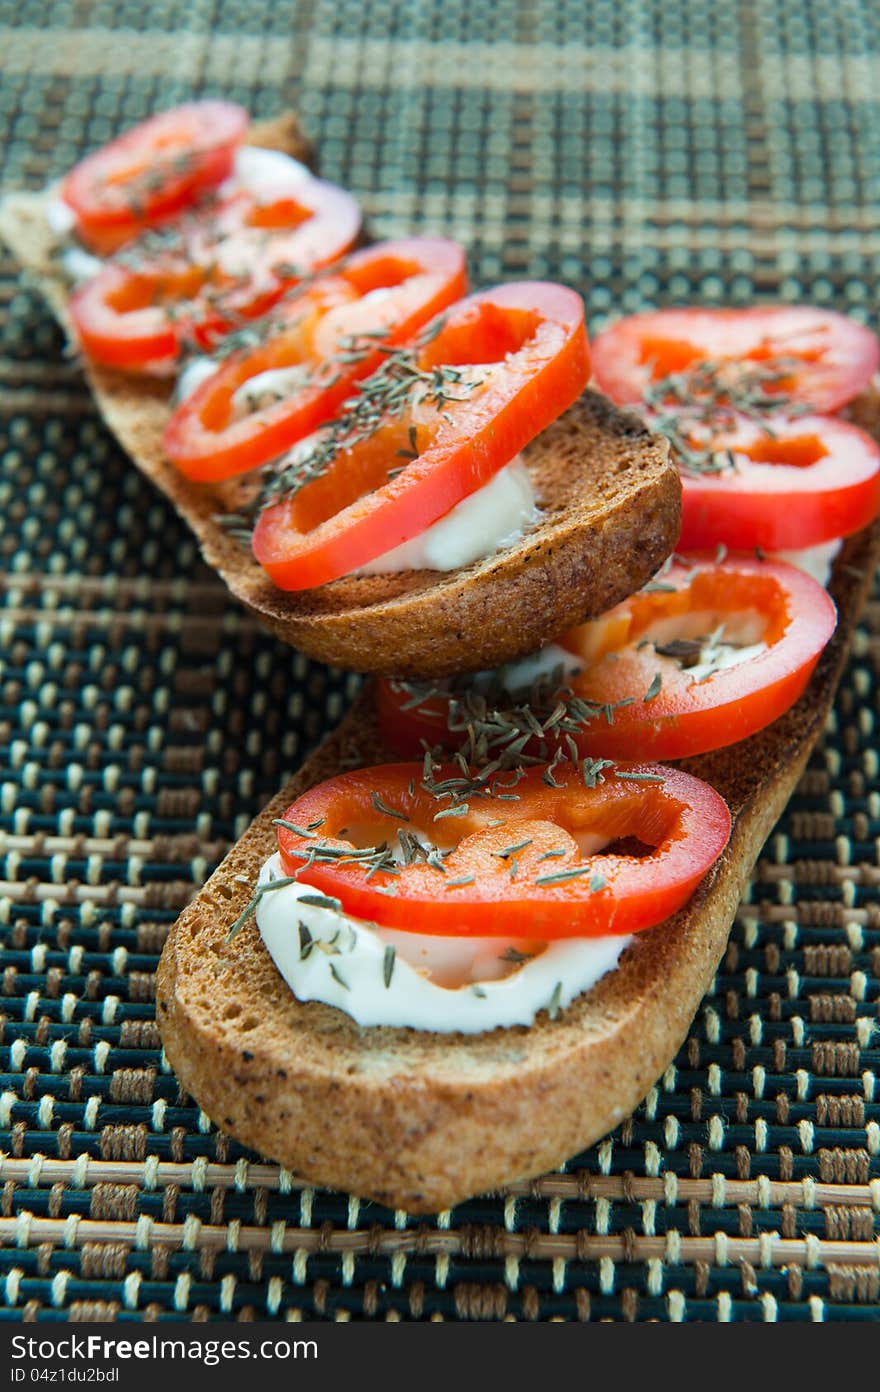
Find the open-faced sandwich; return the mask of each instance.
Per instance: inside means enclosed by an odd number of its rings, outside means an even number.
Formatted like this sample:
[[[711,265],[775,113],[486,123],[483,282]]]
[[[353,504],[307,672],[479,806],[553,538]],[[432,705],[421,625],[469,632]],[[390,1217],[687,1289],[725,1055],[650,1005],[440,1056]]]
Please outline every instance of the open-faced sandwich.
[[[367,686],[351,714],[245,833],[174,928],[160,962],[156,1009],[166,1051],[181,1080],[220,1126],[309,1179],[414,1210],[431,1210],[559,1163],[614,1126],[642,1098],[679,1046],[722,952],[743,886],[821,731],[877,559],[880,456],[872,431],[877,339],[844,316],[807,307],[660,311],[612,324],[593,344],[594,389],[580,298],[565,287],[526,282],[465,294],[463,253],[448,241],[415,238],[358,250],[326,268],[312,238],[312,266],[236,254],[237,221],[190,284],[197,251],[239,196],[240,151],[203,174],[203,146],[188,160],[175,151],[121,232],[104,228],[85,195],[137,173],[134,155],[63,185],[78,240],[105,255],[72,297],[60,286],[57,244],[46,285],[65,323],[76,328],[103,411],[133,456],[176,502],[235,592],[305,650],[385,676]],[[134,358],[94,330],[108,306],[116,317],[160,315],[163,332]],[[246,215],[263,226],[307,227],[315,200],[301,188]],[[28,217],[45,227],[50,198],[8,205],[0,225],[18,246]],[[192,199],[173,180],[194,180]]]
[[[302,161],[308,150],[291,119],[250,128],[240,109],[208,101],[162,114],[84,160],[55,190],[7,198],[0,210],[0,230],[24,264],[36,272],[84,362],[103,416],[139,467],[158,484],[193,528],[206,558],[237,596],[281,636],[313,656],[359,670],[423,676],[493,666],[532,650],[553,633],[622,599],[660,564],[679,534],[680,486],[664,440],[587,388],[590,362],[581,297],[566,287],[526,281],[466,296],[465,253],[447,239],[413,238],[378,244],[338,260],[359,237],[360,215],[352,196],[314,177]]]

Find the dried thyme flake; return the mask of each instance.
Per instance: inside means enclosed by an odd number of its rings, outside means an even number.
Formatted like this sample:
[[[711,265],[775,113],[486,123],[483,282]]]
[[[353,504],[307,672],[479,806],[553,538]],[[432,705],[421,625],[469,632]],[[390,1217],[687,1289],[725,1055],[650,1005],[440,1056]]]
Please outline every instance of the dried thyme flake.
[[[613,725],[615,710],[634,703],[636,697],[626,697],[615,703],[606,704],[603,708],[603,715],[608,725]]]
[[[663,783],[665,778],[662,775],[633,771],[617,770],[616,777],[625,781]]]
[[[331,961],[328,963],[330,972],[334,979],[347,991],[351,989],[349,984],[340,973],[335,963]]]
[[[324,909],[339,913],[342,909],[342,902],[337,898],[316,892],[302,895],[298,897],[298,903],[317,908]]]
[[[304,861],[303,869],[314,864],[351,864],[367,869],[370,874],[380,870],[391,874],[398,874],[399,870],[391,857],[386,843],[373,847],[357,848],[353,846],[334,847],[322,841],[310,846],[308,851],[289,848],[286,854]]]
[[[397,837],[401,850],[404,867],[420,861],[425,861],[429,859],[429,855],[416,835],[408,832],[402,827],[397,830]]]
[[[662,687],[662,675],[661,671],[657,670],[643,698],[643,703],[648,703],[655,699],[659,694]]]
[[[309,827],[301,827],[294,823],[283,818],[273,819],[272,824],[284,828],[305,839],[311,839],[316,837],[318,831]]]
[[[565,785],[560,783],[555,779],[554,774],[555,770],[558,766],[558,762],[554,762],[547,767],[542,775],[542,781],[548,786],[555,789],[563,788]]]
[[[548,886],[562,883],[576,879],[591,873],[591,869],[589,865],[573,867],[536,878],[534,883],[538,886]]]
[[[486,991],[480,986],[474,983],[471,987],[472,993],[479,998],[486,999]]]
[[[396,962],[396,950],[393,945],[389,944],[385,946],[383,957],[383,964],[382,968],[384,985],[386,989],[390,988]]]
[[[555,987],[547,1007],[550,1020],[555,1020],[559,1015],[562,991],[562,982],[558,981]]]
[[[696,665],[701,660],[703,649],[703,641],[699,639],[677,638],[664,643],[655,644],[655,650],[658,655],[670,658],[677,661],[684,667]]]
[[[599,758],[594,759],[587,757],[582,762],[581,770],[583,781],[586,787],[591,789],[596,787],[599,783],[604,782],[603,769],[613,767],[613,761]]]
[[[376,811],[382,814],[408,823],[411,819],[403,812],[388,805],[376,791],[372,791],[370,796],[372,805]]]
[[[226,942],[232,940],[245,925],[253,914],[265,894],[292,884],[299,883],[295,876],[278,878],[259,886],[248,903],[232,924],[226,936]]]
[[[395,862],[390,857],[384,856],[380,859],[377,859],[371,862],[365,873],[365,879],[369,880],[377,873],[382,873],[397,876],[401,873]]]
[[[475,878],[472,874],[459,877],[455,879],[447,881],[444,886],[444,890],[448,890],[475,883]]]
[[[528,838],[520,842],[514,844],[492,853],[496,857],[502,859],[506,859],[525,849],[533,843],[533,838]]]
[[[534,959],[534,954],[521,953],[516,949],[510,946],[500,955],[499,960],[511,963],[515,965],[521,965],[529,961]]]

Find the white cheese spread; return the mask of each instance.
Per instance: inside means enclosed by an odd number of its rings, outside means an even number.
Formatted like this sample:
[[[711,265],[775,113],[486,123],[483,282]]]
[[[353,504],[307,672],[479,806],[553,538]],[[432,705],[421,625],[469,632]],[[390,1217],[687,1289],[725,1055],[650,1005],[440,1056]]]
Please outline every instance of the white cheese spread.
[[[197,355],[189,359],[179,373],[174,392],[174,403],[178,404],[192,395],[203,382],[214,375],[218,370],[218,363],[210,357]]]
[[[237,149],[232,173],[219,190],[221,197],[230,195],[242,188],[250,192],[261,202],[271,202],[286,194],[294,195],[303,182],[311,178],[311,172],[304,164],[277,150],[245,145]]]
[[[638,646],[644,657],[656,658],[659,669],[668,664],[677,668],[683,665],[678,658],[656,651],[680,640],[700,643],[700,650],[683,670],[691,682],[700,683],[720,670],[739,665],[768,651],[764,638],[767,621],[756,611],[744,611],[728,615],[721,621],[717,611],[691,611],[684,614],[670,616],[652,623],[641,635]]]
[[[59,240],[72,233],[76,226],[76,216],[72,208],[61,197],[53,196],[46,205],[46,220],[51,231]]]
[[[64,272],[69,281],[76,285],[80,285],[94,277],[102,269],[103,263],[101,259],[80,247],[73,245],[63,248],[60,256],[61,264]]]
[[[478,675],[475,679],[476,685],[487,679],[494,679],[506,692],[515,693],[529,691],[539,679],[553,675],[561,669],[563,682],[583,670],[584,663],[570,651],[554,643],[549,643],[538,651],[506,664],[493,672]]]
[[[232,397],[233,415],[237,418],[270,406],[301,389],[309,380],[309,369],[301,363],[284,368],[273,368],[256,374],[242,383]]]
[[[60,253],[60,259],[63,272],[71,283],[78,285],[90,279],[101,270],[104,261],[71,240],[69,245],[64,245]],[[76,216],[72,208],[58,196],[52,196],[46,206],[46,220],[53,237],[60,243],[67,243],[75,235],[76,225]]]
[[[767,651],[767,644],[763,642],[739,645],[725,642],[720,639],[716,643],[708,639],[703,645],[698,661],[685,669],[687,676],[695,683],[702,682],[721,670],[737,666]]]
[[[333,909],[301,902],[304,896],[316,896],[315,888],[295,882],[263,894],[256,908],[257,927],[277,968],[299,1001],[321,1001],[345,1012],[361,1026],[396,1026],[443,1033],[478,1033],[500,1027],[531,1026],[540,1010],[561,1011],[614,967],[631,938],[620,936],[560,939],[544,944],[497,938],[440,937],[381,928],[349,917]],[[260,887],[284,876],[277,852],[264,865],[258,882]]]
[[[831,574],[834,560],[842,548],[842,539],[838,538],[813,547],[797,550],[780,551],[771,554],[771,559],[776,559],[790,563],[809,574],[820,584],[827,587]]]
[[[356,570],[355,575],[376,575],[415,569],[430,569],[444,572],[457,570],[515,544],[537,520],[538,510],[529,472],[519,456],[495,474],[491,480],[459,503],[422,533],[404,542]]]

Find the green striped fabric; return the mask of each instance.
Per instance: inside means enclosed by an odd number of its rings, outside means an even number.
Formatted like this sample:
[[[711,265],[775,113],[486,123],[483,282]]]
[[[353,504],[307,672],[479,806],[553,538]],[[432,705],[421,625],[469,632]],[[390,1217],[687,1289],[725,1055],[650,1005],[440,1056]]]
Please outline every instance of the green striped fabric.
[[[875,1100],[880,934],[877,718],[880,608],[868,607],[827,735],[760,862],[717,978],[676,1061],[635,1116],[560,1172],[426,1219],[309,1188],[220,1135],[179,1087],[162,1059],[152,1008],[157,953],[176,914],[231,840],[344,709],[357,682],[306,661],[264,635],[199,562],[191,537],[109,438],[39,296],[0,252],[0,926],[4,940],[0,1036],[0,1317],[13,1320],[226,1318],[806,1320],[875,1318],[880,1285],[875,1229],[880,1200],[880,1099]],[[880,10],[869,2],[802,0],[539,0],[475,5],[464,0],[78,0],[0,0],[0,145],[5,186],[39,187],[128,123],[194,93],[226,94],[263,116],[294,106],[317,140],[323,173],[358,192],[377,236],[430,229],[465,241],[476,283],[521,275],[559,277],[583,290],[595,328],[610,314],[657,304],[809,299],[869,319],[876,311],[880,273]]]

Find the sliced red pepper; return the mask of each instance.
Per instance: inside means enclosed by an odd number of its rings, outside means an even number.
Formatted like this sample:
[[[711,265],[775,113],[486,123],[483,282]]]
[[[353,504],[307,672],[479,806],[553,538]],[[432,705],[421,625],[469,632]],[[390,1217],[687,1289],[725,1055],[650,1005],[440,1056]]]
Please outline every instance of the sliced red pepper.
[[[421,764],[398,764],[341,774],[309,790],[287,810],[277,836],[284,872],[339,900],[346,914],[390,928],[433,935],[525,937],[539,939],[626,934],[654,926],[681,908],[727,844],[731,818],[724,800],[707,784],[683,772],[654,765],[626,765],[603,769],[587,787],[579,769],[569,764],[555,771],[555,786],[549,786],[540,767],[477,780],[477,791],[456,797],[435,792],[447,782],[461,788],[463,770],[457,765],[433,768],[430,786],[425,784]],[[407,863],[395,864],[381,848],[397,843],[401,834],[424,849]]]
[[[420,695],[407,684],[385,679],[379,680],[377,706],[383,741],[398,754],[415,757],[427,747],[469,750],[473,731],[496,724],[487,757],[503,755],[507,739],[526,738],[536,719],[546,732],[524,745],[527,753],[546,758],[573,741],[582,756],[676,759],[701,754],[736,742],[771,724],[800,697],[837,621],[834,606],[824,589],[801,570],[780,562],[760,561],[753,556],[731,556],[721,563],[695,556],[693,566],[677,563],[650,585],[596,619],[569,631],[555,642],[583,664],[580,671],[564,678],[567,694],[548,685],[541,710],[530,692],[496,693],[488,703],[478,691],[475,703],[465,690]],[[764,649],[726,666],[724,643]],[[711,669],[713,649],[720,665],[704,674],[700,666]],[[552,717],[562,709],[562,723]]]
[[[304,487],[261,512],[253,536],[254,554],[276,585],[285,590],[306,589],[341,577],[417,535],[483,485],[574,401],[585,385],[590,368],[581,296],[555,284],[523,282],[486,290],[461,301],[425,333],[422,346],[362,383],[339,433],[325,442],[327,456],[314,478],[313,456],[303,466]],[[378,400],[383,407],[378,424],[369,416]]]
[[[598,385],[618,404],[642,403],[665,379],[679,375],[676,391],[685,388],[687,377],[710,362],[720,369],[719,383],[726,379],[732,388],[752,379],[762,395],[782,397],[820,412],[835,412],[867,387],[880,366],[880,345],[876,336],[861,324],[839,313],[803,305],[744,308],[672,308],[627,316],[600,333],[593,343],[593,366]]]
[[[411,238],[382,243],[353,254],[338,270],[322,276],[273,311],[253,330],[260,337],[257,346],[234,353],[177,408],[164,433],[164,447],[170,459],[188,478],[200,482],[221,480],[250,470],[278,456],[334,415],[357,381],[374,372],[388,350],[408,339],[432,317],[466,291],[466,257],[463,249],[455,242],[436,238]],[[235,413],[235,394],[264,372],[300,368],[303,376],[285,395],[248,413]]]
[[[184,344],[210,350],[231,328],[262,315],[307,274],[332,263],[350,247],[359,232],[360,214],[355,200],[344,190],[314,178],[304,178],[293,193],[286,191],[271,203],[243,190],[132,246],[73,294],[69,309],[81,344],[87,355],[109,366],[134,371],[173,367]]]
[[[143,121],[82,160],[68,174],[62,184],[62,197],[75,213],[77,234],[92,249],[105,255],[147,229],[180,214],[231,174],[236,149],[246,133],[249,117],[242,107],[225,101],[207,100],[183,104]]]
[[[720,433],[711,432],[710,448],[720,467],[696,472],[682,471],[683,503],[681,549],[712,547],[720,543],[736,549],[784,550],[809,548],[853,533],[870,524],[880,511],[880,448],[872,438],[854,426],[833,417],[805,415],[791,417],[775,415],[767,425],[740,416]],[[732,466],[724,467],[724,458],[729,455]]]
[[[591,722],[578,741],[586,751],[606,757],[682,758],[724,747],[763,729],[790,708],[802,693],[836,625],[836,608],[824,588],[795,566],[734,555],[719,564],[701,556],[672,567],[658,580],[596,620],[568,632],[558,641],[585,662],[584,670],[570,681],[577,696],[590,703],[612,707],[612,716]],[[725,667],[722,657],[714,671],[698,679],[691,663],[701,657],[694,647],[702,648],[704,665],[713,668],[712,649],[724,644],[749,648],[763,644],[763,650]]]

